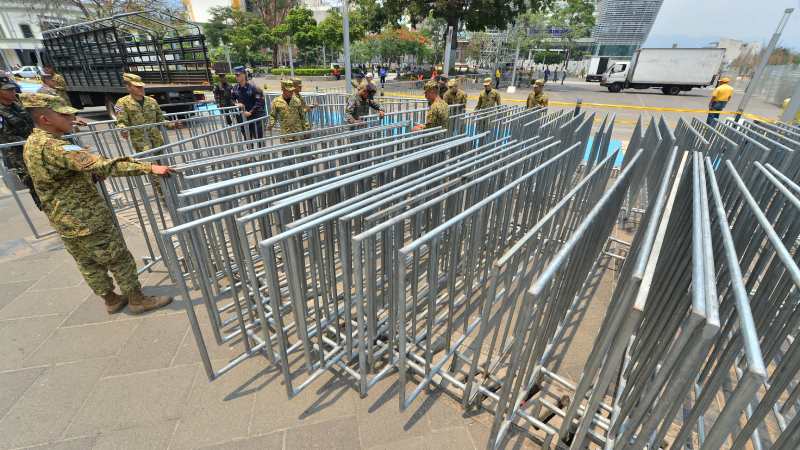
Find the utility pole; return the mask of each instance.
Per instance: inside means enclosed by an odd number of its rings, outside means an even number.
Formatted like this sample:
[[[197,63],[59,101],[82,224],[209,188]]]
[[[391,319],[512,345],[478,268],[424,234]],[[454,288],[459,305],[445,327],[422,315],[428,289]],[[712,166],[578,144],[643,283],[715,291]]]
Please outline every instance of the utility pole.
[[[352,93],[351,77],[352,79],[351,70],[350,50],[349,27],[349,7],[348,0],[342,0],[343,35],[343,46],[345,70],[345,86],[347,94]]]
[[[290,75],[293,79],[294,77],[294,67],[293,56],[291,40],[287,37],[287,46],[289,59],[290,67]]]
[[[516,83],[515,85],[516,77],[516,68],[520,50],[520,43],[518,38],[516,45],[515,54],[512,69],[512,75],[511,84],[508,86],[507,91],[509,93],[514,93],[516,90]]]
[[[451,51],[452,43],[454,28],[449,25],[447,34],[445,47],[444,52],[444,59],[443,76],[449,76],[449,69],[451,65]]]
[[[784,14],[780,21],[776,30],[772,37],[756,70],[753,77],[746,88],[745,93],[740,103],[735,116],[737,123],[759,83],[772,53],[778,42],[782,33],[788,22],[789,18],[794,10],[793,8],[787,8],[784,12]]]

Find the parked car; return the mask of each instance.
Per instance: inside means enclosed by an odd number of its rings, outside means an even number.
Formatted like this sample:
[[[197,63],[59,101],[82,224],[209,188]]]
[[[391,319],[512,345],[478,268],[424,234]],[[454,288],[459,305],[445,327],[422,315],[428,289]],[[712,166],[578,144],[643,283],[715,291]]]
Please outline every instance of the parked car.
[[[24,66],[17,70],[13,70],[12,73],[16,76],[27,78],[35,78],[42,73],[38,67],[34,66]]]

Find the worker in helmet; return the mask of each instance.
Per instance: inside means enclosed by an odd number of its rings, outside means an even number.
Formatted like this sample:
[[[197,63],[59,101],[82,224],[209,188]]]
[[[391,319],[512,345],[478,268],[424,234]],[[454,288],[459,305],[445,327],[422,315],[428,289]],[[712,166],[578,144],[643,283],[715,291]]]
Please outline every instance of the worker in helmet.
[[[719,81],[718,86],[713,90],[709,105],[709,111],[722,111],[730,100],[733,94],[734,89],[729,85],[730,79],[727,77],[722,77]],[[709,112],[706,123],[711,126],[715,126],[719,117],[719,112]]]

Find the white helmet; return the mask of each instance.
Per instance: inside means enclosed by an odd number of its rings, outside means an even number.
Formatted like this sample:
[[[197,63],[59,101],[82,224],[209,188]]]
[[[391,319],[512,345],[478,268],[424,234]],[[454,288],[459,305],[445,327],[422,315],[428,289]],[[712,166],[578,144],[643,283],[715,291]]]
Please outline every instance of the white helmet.
[[[372,72],[368,72],[366,75],[366,78],[374,78],[374,74]]]

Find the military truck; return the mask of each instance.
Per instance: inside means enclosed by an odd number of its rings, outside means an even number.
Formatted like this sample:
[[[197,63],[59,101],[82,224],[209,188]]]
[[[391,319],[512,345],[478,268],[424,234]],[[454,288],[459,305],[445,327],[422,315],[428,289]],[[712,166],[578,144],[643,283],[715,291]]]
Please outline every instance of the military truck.
[[[123,79],[124,72],[138,74],[147,85],[145,93],[155,98],[167,112],[191,109],[188,103],[205,98],[203,91],[211,89],[211,67],[203,34],[197,25],[164,13],[149,11],[126,13],[43,31],[43,43],[46,51],[45,58],[65,79],[70,99],[74,107],[105,106],[110,116],[115,117],[113,106],[117,99],[127,94]]]

